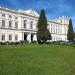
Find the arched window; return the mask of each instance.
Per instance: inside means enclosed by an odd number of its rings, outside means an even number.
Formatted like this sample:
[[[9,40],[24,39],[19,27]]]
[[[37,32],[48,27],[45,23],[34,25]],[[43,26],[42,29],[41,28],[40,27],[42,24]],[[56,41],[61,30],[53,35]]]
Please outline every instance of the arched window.
[[[30,26],[31,29],[33,29],[33,21],[31,21]]]
[[[24,20],[24,28],[28,27],[27,26],[27,20]]]

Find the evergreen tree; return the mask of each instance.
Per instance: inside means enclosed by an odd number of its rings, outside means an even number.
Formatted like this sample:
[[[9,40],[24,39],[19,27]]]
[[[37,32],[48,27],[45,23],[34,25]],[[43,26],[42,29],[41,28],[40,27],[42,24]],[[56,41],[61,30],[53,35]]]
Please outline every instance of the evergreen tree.
[[[38,43],[46,43],[47,40],[51,40],[51,35],[48,29],[47,28],[47,20],[45,15],[45,11],[43,10],[41,10],[40,16],[38,22],[38,28],[37,37]]]
[[[75,31],[74,33],[74,42],[75,40]]]
[[[69,23],[68,30],[67,39],[70,41],[74,41],[74,33],[72,24],[72,20],[70,18]]]

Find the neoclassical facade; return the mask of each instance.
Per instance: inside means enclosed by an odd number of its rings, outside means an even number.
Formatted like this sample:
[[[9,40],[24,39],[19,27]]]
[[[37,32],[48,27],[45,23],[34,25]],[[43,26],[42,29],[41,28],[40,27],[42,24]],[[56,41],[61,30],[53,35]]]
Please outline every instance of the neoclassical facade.
[[[0,42],[15,42],[24,41],[28,41],[30,43],[32,41],[37,41],[37,30],[38,32],[37,24],[39,16],[34,10],[30,9],[31,10],[27,10],[23,11],[25,10],[21,10],[15,11],[16,10],[11,10],[7,8],[0,7]],[[61,17],[60,17],[56,19],[52,20],[48,20],[48,24],[47,28],[48,28],[51,34],[52,38],[51,42],[52,41],[67,41],[67,33],[69,22],[69,18],[63,16]]]

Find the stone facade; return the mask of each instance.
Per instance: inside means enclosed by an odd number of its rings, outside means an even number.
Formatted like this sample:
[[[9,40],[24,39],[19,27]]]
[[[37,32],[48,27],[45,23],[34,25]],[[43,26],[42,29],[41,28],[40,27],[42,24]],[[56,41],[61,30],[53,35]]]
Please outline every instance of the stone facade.
[[[11,10],[7,8],[0,7],[0,42],[13,42],[26,41],[30,42],[33,41],[37,41],[37,29],[38,31],[37,24],[39,16],[35,11],[31,9],[29,10],[24,10],[26,11],[21,10],[15,11],[16,10]],[[48,28],[51,34],[52,38],[51,42],[52,41],[67,41],[67,33],[69,22],[69,18],[67,18],[63,16],[57,19],[52,20],[48,20],[48,24],[47,28]]]

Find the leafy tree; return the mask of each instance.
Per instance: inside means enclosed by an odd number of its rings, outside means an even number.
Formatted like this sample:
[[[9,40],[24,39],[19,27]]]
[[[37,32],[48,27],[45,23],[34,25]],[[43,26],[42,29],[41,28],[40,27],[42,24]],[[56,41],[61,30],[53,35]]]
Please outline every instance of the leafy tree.
[[[72,20],[70,18],[69,23],[68,30],[67,39],[70,41],[74,41],[74,33],[72,24]]]
[[[51,40],[51,35],[48,29],[47,28],[47,20],[45,15],[45,11],[43,10],[41,10],[40,16],[38,22],[38,28],[37,37],[38,43],[46,43],[47,40]]]

